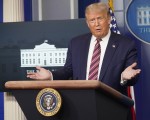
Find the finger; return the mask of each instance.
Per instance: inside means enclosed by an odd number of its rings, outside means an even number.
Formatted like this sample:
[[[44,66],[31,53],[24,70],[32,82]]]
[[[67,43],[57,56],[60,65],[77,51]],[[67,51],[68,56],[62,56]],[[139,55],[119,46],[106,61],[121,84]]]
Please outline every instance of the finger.
[[[37,66],[36,65],[36,69],[40,71],[42,68],[43,67]]]
[[[35,79],[37,77],[34,75],[27,75],[27,78]]]
[[[141,71],[141,69],[138,69],[134,71],[137,73],[138,75]]]
[[[135,62],[129,66],[132,68],[133,68],[137,66],[137,63]]]
[[[135,70],[134,71],[132,74],[132,78],[136,76],[140,73],[141,70],[139,69]]]
[[[32,72],[28,72],[27,75],[34,75],[36,74]]]

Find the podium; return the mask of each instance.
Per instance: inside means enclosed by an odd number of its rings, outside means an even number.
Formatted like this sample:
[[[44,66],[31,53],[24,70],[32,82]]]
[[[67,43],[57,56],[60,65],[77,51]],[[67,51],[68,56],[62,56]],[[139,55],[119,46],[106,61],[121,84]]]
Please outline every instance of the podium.
[[[28,120],[127,120],[128,115],[130,111],[130,107],[132,107],[134,103],[131,99],[122,94],[110,87],[106,85],[99,81],[93,80],[62,80],[50,81],[46,80],[48,81],[9,81],[5,83],[5,85],[6,89],[11,90],[16,99],[25,115],[27,119]],[[62,106],[59,112],[55,115],[50,117],[46,117],[39,113],[36,107],[36,97],[40,90],[45,88],[52,88],[57,90],[60,94],[62,98]]]

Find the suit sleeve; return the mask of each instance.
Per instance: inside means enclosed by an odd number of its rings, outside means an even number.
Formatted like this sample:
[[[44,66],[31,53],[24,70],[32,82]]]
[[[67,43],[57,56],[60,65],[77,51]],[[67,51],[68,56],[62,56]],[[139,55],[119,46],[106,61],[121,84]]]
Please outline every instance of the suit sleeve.
[[[138,60],[137,55],[138,57],[136,46],[134,41],[130,41],[132,42],[128,45],[131,46],[129,48],[129,52],[128,50],[126,61],[125,68],[126,68],[135,62],[139,63],[138,62]],[[133,85],[137,82],[138,78],[138,76],[130,80],[128,80],[126,85],[129,86]],[[139,68],[138,67],[137,65],[135,69]]]
[[[66,62],[63,68],[56,71],[52,72],[53,76],[53,79],[56,80],[63,80],[72,79],[73,74],[72,65],[72,46],[71,48],[72,44],[72,40],[69,44],[67,54]]]

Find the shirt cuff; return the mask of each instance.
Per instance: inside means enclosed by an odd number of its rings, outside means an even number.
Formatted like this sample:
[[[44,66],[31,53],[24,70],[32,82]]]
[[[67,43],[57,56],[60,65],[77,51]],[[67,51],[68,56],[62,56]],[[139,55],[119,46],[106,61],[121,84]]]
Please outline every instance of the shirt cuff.
[[[127,80],[124,80],[122,76],[122,73],[121,75],[121,79],[120,84],[123,86],[127,84]]]
[[[51,71],[49,70],[48,70],[51,76],[51,79],[49,80],[53,81],[53,75]]]

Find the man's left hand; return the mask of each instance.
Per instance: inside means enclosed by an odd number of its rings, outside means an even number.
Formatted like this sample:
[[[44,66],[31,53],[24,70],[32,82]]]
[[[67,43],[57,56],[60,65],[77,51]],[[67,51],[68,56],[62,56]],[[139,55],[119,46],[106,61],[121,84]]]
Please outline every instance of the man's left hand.
[[[135,68],[137,65],[136,61],[135,63],[134,63],[126,68],[122,73],[122,79],[125,80],[130,80],[138,75],[141,71],[141,69],[135,69]]]

